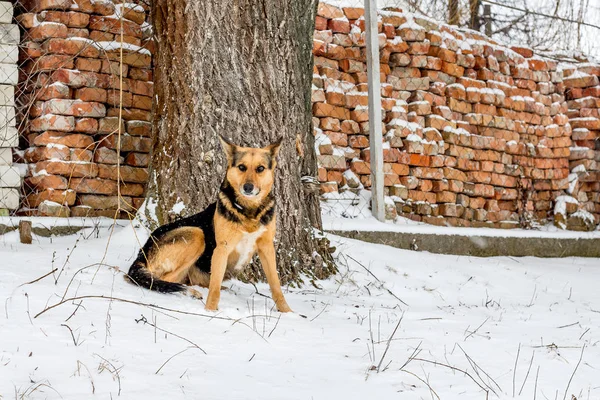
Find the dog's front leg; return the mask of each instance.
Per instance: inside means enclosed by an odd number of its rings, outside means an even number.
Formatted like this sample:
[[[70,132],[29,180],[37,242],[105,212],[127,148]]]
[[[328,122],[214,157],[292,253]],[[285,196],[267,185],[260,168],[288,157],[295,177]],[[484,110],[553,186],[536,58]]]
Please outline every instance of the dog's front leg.
[[[277,270],[276,265],[276,259],[273,239],[269,237],[258,239],[257,244],[257,248],[260,260],[272,293],[272,297],[276,304],[277,308],[280,312],[292,312],[291,308],[288,305],[282,292]]]
[[[205,307],[206,310],[214,311],[217,310],[220,298],[220,292],[221,286],[226,270],[228,257],[230,252],[229,247],[225,244],[219,244],[215,249],[211,261],[211,269],[209,287],[209,291]]]

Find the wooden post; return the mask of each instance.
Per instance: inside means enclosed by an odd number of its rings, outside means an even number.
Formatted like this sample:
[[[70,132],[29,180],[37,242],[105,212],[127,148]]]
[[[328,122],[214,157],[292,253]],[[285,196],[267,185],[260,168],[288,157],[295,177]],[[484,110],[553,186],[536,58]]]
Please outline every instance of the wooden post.
[[[371,185],[372,198],[371,203],[373,216],[380,221],[385,221],[384,196],[383,161],[381,100],[380,77],[380,64],[376,0],[364,0],[366,35],[368,86],[368,102],[369,122]]]
[[[20,220],[22,221],[19,221],[19,228],[20,242],[24,244],[31,244],[32,242],[32,225],[31,221],[24,220]]]
[[[492,22],[491,9],[491,5],[486,4],[485,6],[484,4],[484,10],[485,30],[485,34],[489,37],[493,36],[492,35]]]

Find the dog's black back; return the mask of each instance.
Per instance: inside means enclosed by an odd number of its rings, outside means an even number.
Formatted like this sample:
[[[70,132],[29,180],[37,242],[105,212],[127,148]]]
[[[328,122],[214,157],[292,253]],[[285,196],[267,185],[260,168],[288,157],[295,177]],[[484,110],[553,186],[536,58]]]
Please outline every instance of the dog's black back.
[[[205,250],[195,263],[195,267],[205,273],[210,274],[212,256],[216,246],[214,227],[213,221],[216,210],[216,203],[211,203],[205,210],[193,215],[161,226],[153,231],[143,247],[139,252],[137,257],[130,269],[128,274],[129,278],[142,287],[151,287],[155,290],[160,292],[167,293],[180,292],[186,289],[183,284],[163,281],[155,279],[150,275],[145,267],[147,257],[153,251],[154,247],[161,243],[161,239],[166,233],[178,228],[185,227],[196,227],[201,228],[204,234]]]

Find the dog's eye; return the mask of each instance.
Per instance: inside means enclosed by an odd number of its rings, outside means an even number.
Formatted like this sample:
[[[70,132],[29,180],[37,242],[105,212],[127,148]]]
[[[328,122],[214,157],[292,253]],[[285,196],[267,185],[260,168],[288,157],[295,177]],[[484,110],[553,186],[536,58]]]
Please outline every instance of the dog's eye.
[[[260,166],[256,168],[256,171],[259,173],[263,172],[265,168],[263,167],[265,166]]]
[[[247,169],[248,168],[244,165],[239,165],[238,168],[241,172],[245,172]]]

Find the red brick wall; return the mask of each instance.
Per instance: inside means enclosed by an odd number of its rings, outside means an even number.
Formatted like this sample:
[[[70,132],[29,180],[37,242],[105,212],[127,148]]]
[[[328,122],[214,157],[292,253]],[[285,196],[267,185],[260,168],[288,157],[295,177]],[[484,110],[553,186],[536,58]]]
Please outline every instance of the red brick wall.
[[[127,211],[115,212],[119,208],[133,212],[142,202],[148,175],[147,169],[151,147],[151,114],[153,87],[152,60],[153,44],[149,38],[151,33],[146,22],[148,10],[144,4],[122,8],[121,2],[80,0],[31,0],[16,18],[22,30],[21,74],[17,100],[21,120],[19,124],[22,140],[21,162],[29,164],[24,186],[25,193],[21,213],[38,215],[127,217]],[[122,79],[120,58],[121,36],[120,14],[123,14],[123,52]],[[119,104],[122,104],[122,119],[119,125]],[[119,155],[117,151],[119,129],[121,133]]]
[[[569,156],[572,182],[569,192],[580,204],[584,210],[592,213],[596,217],[596,224],[600,215],[600,82],[600,65],[595,65],[586,64],[564,69],[566,95],[569,109],[568,113],[570,124],[573,129],[572,137],[573,145]]]
[[[563,72],[554,60],[541,58],[526,48],[508,48],[472,31],[463,31],[396,11],[381,11],[379,26],[384,142],[385,191],[394,199],[397,213],[415,220],[442,225],[504,227],[515,227],[533,220],[544,221],[553,215],[554,200],[569,188],[569,164],[572,142],[568,115],[571,102],[566,102],[565,89],[573,84],[563,82]],[[314,36],[313,119],[320,164],[319,175],[323,192],[356,188],[356,179],[347,180],[349,168],[367,189],[370,185],[366,72],[363,9],[339,8],[320,3]],[[584,184],[583,189],[593,193],[590,197],[598,200],[598,180],[596,174],[594,183]],[[596,131],[582,144],[593,147],[599,137]],[[586,206],[599,220],[600,212],[597,201],[594,207]],[[569,91],[570,97],[586,95]],[[597,80],[587,86],[597,86]]]

